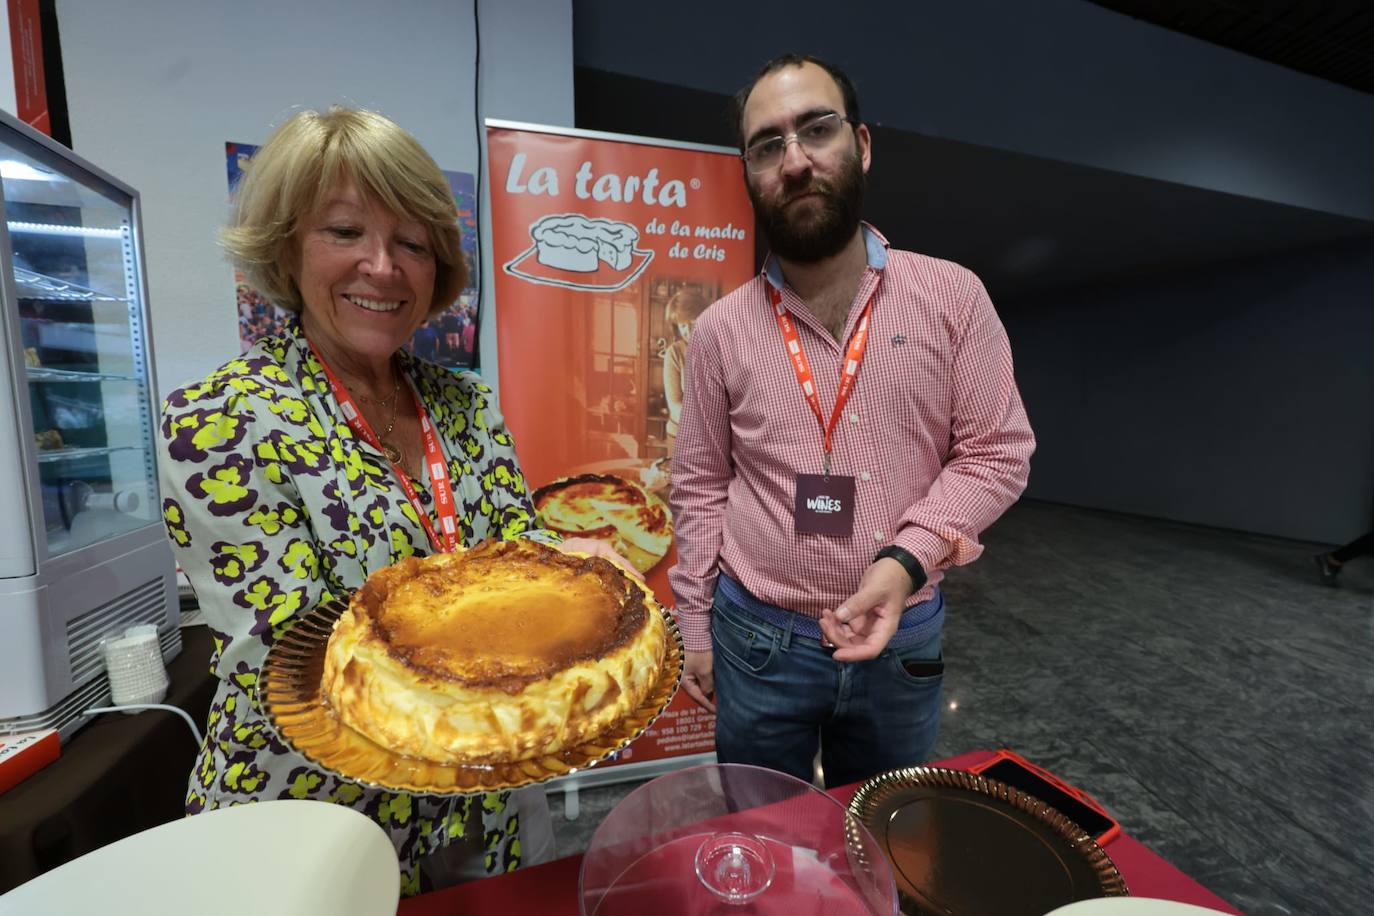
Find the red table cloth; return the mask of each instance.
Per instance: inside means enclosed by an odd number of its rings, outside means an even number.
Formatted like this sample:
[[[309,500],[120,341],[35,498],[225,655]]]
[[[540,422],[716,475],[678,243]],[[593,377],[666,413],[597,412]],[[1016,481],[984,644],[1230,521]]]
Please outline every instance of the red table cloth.
[[[474,881],[400,901],[398,916],[452,916],[456,914],[539,914],[543,916],[579,916],[578,881],[582,856],[576,855],[497,877]],[[1105,847],[1134,896],[1175,900],[1234,914],[1240,912],[1124,832]],[[975,751],[929,764],[954,769],[967,769],[993,756],[991,751]],[[847,804],[858,786],[848,786],[831,790],[830,795]]]

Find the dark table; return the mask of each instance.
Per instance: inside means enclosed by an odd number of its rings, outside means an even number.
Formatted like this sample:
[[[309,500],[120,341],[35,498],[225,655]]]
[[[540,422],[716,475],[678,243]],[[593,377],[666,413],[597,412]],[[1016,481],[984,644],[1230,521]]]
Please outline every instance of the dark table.
[[[188,778],[198,751],[184,720],[169,711],[149,710],[137,714],[111,713],[97,716],[64,745],[58,760],[0,796],[0,894],[60,865],[119,839],[184,816],[184,801]],[[183,649],[168,667],[170,686],[164,703],[185,709],[202,731],[216,685],[208,666],[213,644],[205,626],[183,628]]]

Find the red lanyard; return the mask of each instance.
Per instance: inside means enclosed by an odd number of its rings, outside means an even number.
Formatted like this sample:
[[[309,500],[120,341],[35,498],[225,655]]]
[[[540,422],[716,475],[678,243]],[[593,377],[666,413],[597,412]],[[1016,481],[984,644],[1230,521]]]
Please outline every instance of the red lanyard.
[[[765,279],[777,322],[791,362],[805,397],[817,419],[823,434],[824,462],[824,474],[829,476],[833,434],[855,384],[866,348],[868,328],[876,286],[867,298],[858,323],[849,340],[840,376],[836,400],[828,425],[824,418],[809,363],[803,349],[795,323],[784,306],[782,293]]]
[[[441,541],[410,479],[398,463],[392,463],[392,468],[436,552],[453,552],[458,545],[455,507],[446,462],[433,427],[416,390],[407,378],[407,383],[419,416],[425,453],[425,458],[433,488],[437,514],[443,534]],[[312,352],[324,371],[330,383],[333,393],[354,433],[378,451],[385,454],[380,441],[349,393],[325,362],[313,343],[308,342]]]

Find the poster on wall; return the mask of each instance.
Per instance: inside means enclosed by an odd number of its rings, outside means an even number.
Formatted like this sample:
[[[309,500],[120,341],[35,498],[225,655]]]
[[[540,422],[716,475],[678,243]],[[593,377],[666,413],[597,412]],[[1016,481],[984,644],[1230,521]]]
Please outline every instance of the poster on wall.
[[[49,136],[53,135],[52,118],[46,91],[46,76],[39,0],[6,0],[0,7],[0,18],[9,37],[10,67],[0,66],[0,107],[30,126]]]
[[[613,530],[612,544],[639,568],[663,605],[673,606],[666,572],[676,561],[667,496],[671,460],[681,406],[683,358],[694,321],[709,304],[748,280],[754,273],[753,214],[742,182],[740,162],[733,150],[487,121],[501,405],[544,526],[571,534]],[[680,692],[663,716],[612,763],[641,762],[713,751],[713,717]],[[569,507],[598,506],[596,519],[576,515]]]
[[[469,283],[455,304],[420,328],[406,347],[410,352],[422,358],[449,368],[472,369],[478,366],[479,295],[480,284],[476,254],[477,234],[475,178],[472,174],[445,170],[457,206],[462,249],[469,265]],[[241,272],[235,269],[235,280],[241,351],[247,351],[258,337],[275,333],[285,320],[285,313],[252,287]],[[234,142],[225,142],[228,184],[231,197],[240,178],[251,165],[251,158],[258,146]]]

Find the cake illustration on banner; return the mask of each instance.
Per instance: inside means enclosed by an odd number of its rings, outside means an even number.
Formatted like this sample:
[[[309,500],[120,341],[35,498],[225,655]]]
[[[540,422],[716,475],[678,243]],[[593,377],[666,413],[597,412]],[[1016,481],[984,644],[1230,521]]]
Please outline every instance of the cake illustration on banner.
[[[664,501],[639,484],[618,475],[608,474],[583,474],[559,479],[537,489],[532,495],[537,517],[541,525],[566,537],[585,537],[604,541],[633,563],[641,573],[649,572],[668,552],[672,543],[673,531],[670,512]]]
[[[579,214],[546,216],[531,226],[530,233],[535,242],[537,258],[541,264],[565,270],[585,273],[597,271],[603,262],[615,270],[627,270],[632,262],[634,246],[639,237],[638,230],[629,224],[600,218],[591,219]]]
[[[618,291],[635,279],[653,258],[653,252],[636,247],[640,237],[639,229],[629,223],[575,213],[545,215],[530,225],[531,246],[503,267],[506,272],[529,282],[578,289],[601,291]]]

